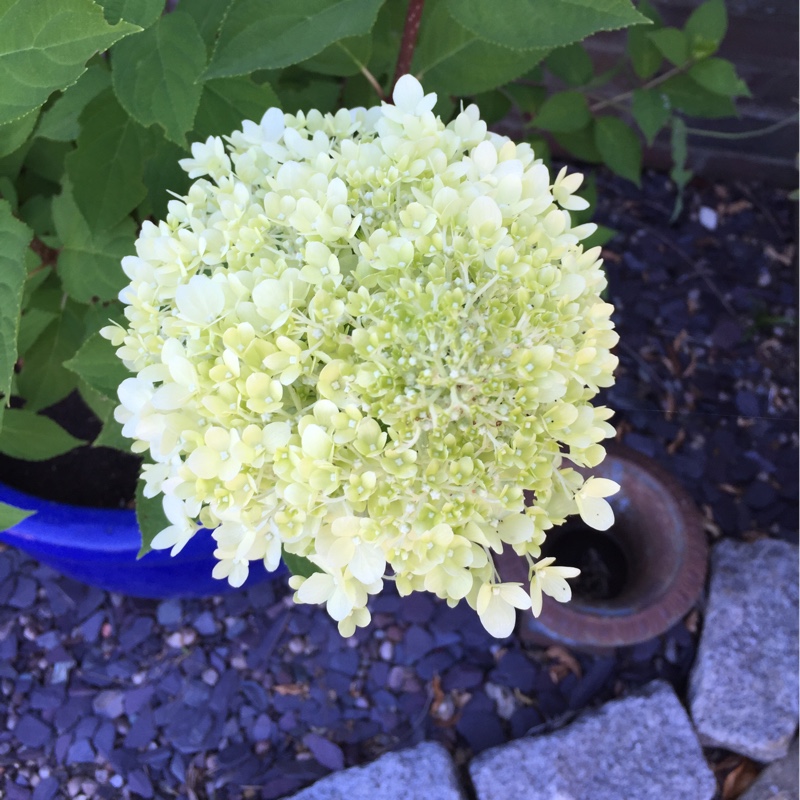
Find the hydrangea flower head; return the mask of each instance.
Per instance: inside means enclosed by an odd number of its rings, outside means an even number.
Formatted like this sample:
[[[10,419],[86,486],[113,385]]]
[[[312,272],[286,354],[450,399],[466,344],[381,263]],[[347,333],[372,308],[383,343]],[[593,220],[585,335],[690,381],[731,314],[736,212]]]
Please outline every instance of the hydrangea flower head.
[[[201,527],[213,529],[218,563],[213,575],[240,586],[255,561],[274,571],[283,551],[309,558],[320,573],[291,579],[297,602],[324,603],[345,636],[369,622],[368,598],[393,579],[401,594],[426,590],[454,605],[465,598],[493,635],[509,635],[517,608],[541,608],[541,591],[568,600],[571,570],[536,561],[547,530],[577,512],[597,526],[610,524],[604,499],[617,486],[609,481],[586,482],[571,466],[595,466],[605,457],[601,441],[612,435],[609,409],[590,405],[599,388],[612,385],[617,336],[601,293],[606,284],[597,247],[584,252],[581,242],[596,226],[573,226],[569,211],[587,207],[575,194],[582,176],[561,171],[554,181],[530,147],[489,132],[473,104],[446,125],[432,111],[436,98],[407,75],[395,86],[394,103],[366,109],[289,114],[273,109],[229,136],[195,144],[182,166],[195,180],[185,197],[171,201],[166,221],[143,224],[134,255],[122,261],[130,283],[121,294],[128,326],[103,329],[134,376],[121,384],[116,415],[136,452],[148,452],[153,464],[145,468],[146,495],[162,494],[170,523],[153,545],[178,551]],[[531,589],[500,582],[492,558],[507,546],[528,560]],[[522,490],[531,490],[535,501],[526,508]]]

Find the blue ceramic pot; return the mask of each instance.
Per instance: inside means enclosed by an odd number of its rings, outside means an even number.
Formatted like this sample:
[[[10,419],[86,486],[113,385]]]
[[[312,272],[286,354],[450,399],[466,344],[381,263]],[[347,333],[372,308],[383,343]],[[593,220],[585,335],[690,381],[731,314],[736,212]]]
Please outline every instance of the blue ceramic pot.
[[[215,580],[210,576],[216,561],[213,556],[215,543],[208,531],[201,531],[173,558],[168,551],[152,551],[137,561],[136,556],[140,547],[140,535],[134,511],[73,506],[40,499],[0,484],[0,502],[37,512],[13,528],[0,533],[0,541],[19,548],[39,561],[76,580],[126,595],[149,598],[198,597],[226,593],[232,590],[226,580]],[[283,565],[275,572],[269,573],[258,563],[253,563],[245,589],[287,573]]]

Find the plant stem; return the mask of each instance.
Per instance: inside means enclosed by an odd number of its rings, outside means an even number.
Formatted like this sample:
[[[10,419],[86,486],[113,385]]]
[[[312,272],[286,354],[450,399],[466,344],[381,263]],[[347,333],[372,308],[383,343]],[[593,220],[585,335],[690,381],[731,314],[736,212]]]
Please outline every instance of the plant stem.
[[[687,133],[698,136],[704,137],[735,140],[749,138],[767,134],[780,129],[798,120],[798,114],[796,113],[790,116],[765,127],[753,130],[740,132],[726,132],[700,129],[700,128],[687,127]]]
[[[401,77],[409,72],[416,44],[425,0],[409,0],[405,23],[394,77],[392,83],[392,88]]]
[[[590,112],[595,112],[623,100],[630,98],[637,89],[647,90],[654,87],[674,76],[684,71],[690,65],[686,65],[682,67],[674,67],[661,75],[654,78],[640,87],[623,92],[606,100],[599,101],[590,107]]]
[[[386,96],[380,84],[372,73],[363,65],[359,65],[360,71],[376,92],[380,100],[385,100]]]

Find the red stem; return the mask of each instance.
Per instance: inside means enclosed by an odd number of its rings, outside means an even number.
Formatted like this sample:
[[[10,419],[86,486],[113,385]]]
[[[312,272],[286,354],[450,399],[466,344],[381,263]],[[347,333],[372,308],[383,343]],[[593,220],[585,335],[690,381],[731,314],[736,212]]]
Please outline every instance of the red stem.
[[[408,8],[394,77],[392,83],[392,88],[396,84],[400,77],[408,73],[410,69],[418,35],[425,0],[409,0]]]

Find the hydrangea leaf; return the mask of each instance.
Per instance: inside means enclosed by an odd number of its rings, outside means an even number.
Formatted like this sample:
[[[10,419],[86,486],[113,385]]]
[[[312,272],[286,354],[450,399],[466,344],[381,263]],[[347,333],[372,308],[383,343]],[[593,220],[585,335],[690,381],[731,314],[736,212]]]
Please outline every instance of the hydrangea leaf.
[[[413,74],[424,75],[426,83],[440,94],[471,95],[493,89],[524,74],[545,58],[549,51],[540,49],[519,51],[485,41],[461,25],[452,17],[444,3],[426,5],[412,68]]]
[[[81,118],[82,126],[76,149],[66,158],[66,171],[72,183],[75,202],[92,229],[107,229],[116,225],[134,209],[145,196],[146,191],[141,179],[141,163],[145,144],[149,134],[130,117],[114,98],[112,92],[108,90],[101,93],[86,109]]]
[[[121,19],[145,29],[153,24],[162,14],[165,4],[165,0],[98,0],[104,9],[106,21],[112,24],[117,24]]]
[[[179,160],[187,156],[184,149],[169,141],[161,134],[156,132],[148,149],[148,156],[144,162],[141,176],[145,186],[147,195],[146,204],[148,213],[159,219],[166,217],[169,201],[173,198],[169,191],[181,194],[187,191],[190,183],[186,173],[179,166]]]
[[[152,498],[144,497],[144,484],[141,480],[137,485],[135,500],[135,510],[141,536],[141,545],[137,559],[142,557],[152,550],[151,544],[156,535],[170,525],[164,513],[162,503],[163,495]]]
[[[71,141],[78,138],[80,132],[79,117],[86,106],[102,91],[110,85],[110,72],[103,65],[93,65],[87,69],[77,82],[65,90],[53,104],[43,112],[36,134],[39,137],[60,141]]]
[[[62,183],[64,172],[66,155],[71,152],[73,148],[71,143],[42,139],[35,137],[28,151],[25,161],[26,172],[40,177],[54,184],[58,185]]]
[[[323,74],[337,76],[351,76],[359,73],[362,66],[368,64],[372,51],[372,38],[369,34],[340,40],[334,43],[302,64],[305,69]]]
[[[27,272],[25,255],[33,234],[29,228],[12,215],[9,203],[0,199],[0,397],[0,423],[2,423],[3,409],[9,396],[14,367],[18,354],[19,323],[24,285]]]
[[[79,391],[82,398],[102,423],[101,431],[92,443],[92,447],[106,447],[130,454],[131,440],[122,436],[122,426],[114,418],[114,410],[118,404],[118,400],[112,400],[94,389],[82,380],[79,384]]]
[[[13,120],[42,105],[51,93],[73,84],[84,71],[86,62],[93,54],[107,49],[118,40],[139,30],[138,26],[122,21],[112,26],[105,20],[102,9],[92,0],[4,0],[0,5],[0,85],[4,86],[0,99],[0,125]]]
[[[307,578],[316,572],[322,571],[307,558],[287,552],[284,548],[281,558],[286,565],[292,575],[296,575]]]
[[[593,67],[591,59],[582,44],[577,43],[556,49],[547,57],[547,67],[553,74],[571,86],[581,86],[588,82],[593,74]]]
[[[613,30],[650,22],[645,16],[638,12],[629,0],[551,0],[545,3],[538,0],[506,0],[500,14],[496,6],[483,0],[446,0],[452,16],[463,26],[481,38],[496,44],[517,49],[552,48],[573,43],[599,31]]]
[[[192,127],[203,87],[197,82],[206,65],[205,46],[191,17],[183,12],[175,12],[161,18],[143,33],[120,43],[113,51],[112,81],[119,102],[137,122],[146,127],[157,123],[163,128],[168,138],[180,145],[185,144],[185,135]]]
[[[20,319],[19,333],[18,338],[18,348],[20,353],[26,353],[33,345],[51,322],[56,319],[57,315],[54,311],[50,311],[34,307],[29,309],[25,310]]]
[[[542,105],[534,119],[534,125],[540,129],[557,132],[570,132],[582,129],[589,123],[591,117],[585,95],[576,91],[569,91],[551,95]]]
[[[84,441],[71,435],[55,422],[47,417],[35,413],[26,409],[6,409],[3,428],[0,434],[0,453],[10,457],[32,461],[48,460],[84,444]]]
[[[373,27],[378,11],[385,0],[274,0],[267,5],[260,0],[235,0],[220,27],[218,39],[211,62],[203,77],[214,78],[247,74],[259,69],[277,69],[301,62],[319,53],[332,43],[349,37],[367,34]]]
[[[198,31],[207,46],[209,53],[213,51],[220,27],[232,4],[233,0],[180,0],[180,11],[189,14],[194,21]]]
[[[25,519],[37,512],[18,508],[5,503],[0,502],[0,531],[4,531],[14,527]]]
[[[648,145],[652,145],[657,134],[666,124],[671,114],[671,109],[667,97],[656,89],[634,90],[631,109],[634,119],[645,136]]]
[[[604,116],[596,119],[595,130],[595,140],[597,148],[608,167],[617,174],[630,180],[638,186],[640,181],[642,150],[639,138],[629,126],[617,117]]]
[[[114,347],[98,333],[93,333],[80,348],[73,358],[65,362],[64,366],[76,374],[91,388],[111,400],[116,401],[118,386],[131,375],[114,353]]]
[[[73,356],[83,341],[84,328],[77,308],[69,301],[63,311],[43,332],[26,354],[23,366],[17,377],[18,392],[26,400],[26,409],[37,411],[47,407],[62,399],[76,387],[77,381],[76,375],[64,367],[64,362]]]
[[[35,127],[39,114],[39,110],[35,109],[25,115],[7,123],[0,125],[0,158],[12,153],[21,147]]]
[[[236,77],[208,81],[204,85],[192,135],[195,140],[201,141],[212,135],[226,134],[236,129],[241,129],[242,120],[259,121],[268,108],[280,106],[279,98],[268,83],[258,85],[248,77]]]
[[[52,210],[56,231],[63,245],[58,260],[58,273],[65,291],[74,299],[80,302],[89,302],[95,298],[102,300],[114,300],[127,280],[120,266],[120,260],[131,252],[135,235],[136,226],[132,218],[125,218],[112,229],[95,231],[90,228],[74,201],[68,182],[59,196],[53,199]]]

